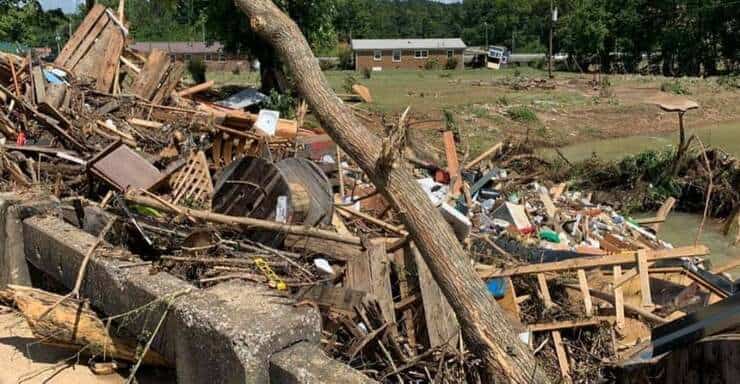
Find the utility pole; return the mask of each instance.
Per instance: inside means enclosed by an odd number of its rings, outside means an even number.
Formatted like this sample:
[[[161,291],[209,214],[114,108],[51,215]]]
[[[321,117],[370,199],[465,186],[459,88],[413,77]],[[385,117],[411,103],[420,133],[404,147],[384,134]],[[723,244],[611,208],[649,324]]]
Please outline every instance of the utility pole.
[[[554,25],[557,20],[557,10],[553,4],[553,0],[550,0],[550,21],[549,40],[549,44],[548,67],[548,75],[551,79],[554,77],[552,73],[553,61],[553,43]]]
[[[484,47],[485,54],[485,58],[484,62],[486,69],[488,66],[489,45],[488,36],[488,24],[485,20],[484,22],[485,34],[485,49]]]

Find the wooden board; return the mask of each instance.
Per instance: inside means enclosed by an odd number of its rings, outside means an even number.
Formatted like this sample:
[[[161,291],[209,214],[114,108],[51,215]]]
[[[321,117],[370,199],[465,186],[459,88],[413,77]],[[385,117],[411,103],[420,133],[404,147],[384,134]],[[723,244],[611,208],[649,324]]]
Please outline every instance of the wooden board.
[[[46,86],[44,77],[41,66],[33,67],[32,73],[34,89],[36,100],[36,105],[44,101],[46,96],[45,87]]]
[[[624,326],[625,322],[624,307],[623,288],[619,287],[615,287],[613,290],[614,298],[614,303],[616,315],[616,319],[617,325],[620,328]],[[613,272],[615,283],[621,276],[621,266],[617,265],[613,267]]]
[[[567,354],[563,344],[561,335],[559,331],[556,330],[551,333],[552,335],[558,361],[563,381],[567,383],[571,383],[572,379],[570,375],[570,367]]]
[[[285,247],[292,250],[310,254],[320,254],[334,260],[345,261],[363,257],[365,253],[362,247],[355,245],[320,238],[294,235],[290,234],[285,239]]]
[[[548,263],[534,264],[500,270],[489,270],[481,271],[480,276],[485,278],[520,275],[547,272],[554,272],[578,269],[584,269],[609,266],[636,263],[636,252],[625,252],[620,254],[594,257],[584,257]],[[687,257],[707,255],[710,251],[706,246],[700,245],[698,246],[687,246],[670,249],[650,250],[646,250],[646,261],[651,262],[666,259],[673,259]]]
[[[585,311],[587,316],[590,317],[593,315],[593,310],[592,301],[587,280],[585,272],[583,269],[578,269],[577,273],[579,281],[579,285],[581,289],[581,293],[583,297],[584,301]]]
[[[185,64],[181,62],[176,62],[171,65],[166,77],[161,86],[155,93],[151,101],[155,104],[160,104],[169,98],[174,91],[177,85],[181,79],[185,71]]]
[[[170,58],[166,51],[156,49],[152,49],[144,66],[134,82],[132,86],[132,92],[148,100],[152,100],[155,95],[158,88],[170,65]]]
[[[348,288],[364,291],[374,296],[377,300],[381,308],[384,317],[387,322],[395,323],[395,312],[390,280],[390,263],[386,255],[385,241],[381,240],[371,240],[368,245],[368,248],[364,257],[356,257],[348,261],[345,279]]]
[[[88,35],[90,31],[104,13],[106,8],[101,4],[96,4],[86,16],[71,38],[68,41],[54,62],[56,65],[64,67],[67,61],[76,50],[84,38]]]
[[[101,68],[98,77],[97,75],[96,89],[102,92],[110,92],[116,80],[116,76],[118,71],[119,60],[123,51],[125,39],[119,28],[110,23],[110,27],[106,30],[109,34],[106,49],[105,49]]]
[[[411,297],[411,285],[409,280],[412,278],[412,275],[406,267],[407,254],[403,248],[394,251],[394,263],[397,269],[398,280],[400,296],[400,302]],[[414,317],[414,311],[409,307],[404,308],[402,313],[403,325],[406,331],[405,333],[412,347],[417,344]]]
[[[654,305],[652,301],[652,297],[651,293],[647,257],[645,250],[639,250],[637,253],[637,257],[638,271],[640,279],[642,303],[642,306],[646,308],[654,308]]]
[[[554,304],[551,298],[548,286],[546,280],[544,273],[538,273],[537,276],[538,285],[541,297],[546,308],[550,308],[554,306]]]
[[[422,295],[424,311],[430,346],[433,347],[448,343],[452,346],[456,345],[460,329],[459,325],[452,308],[441,291],[417,248],[412,244],[406,248],[407,252],[413,252],[417,266],[419,279],[420,291]]]
[[[447,161],[447,167],[451,180],[451,193],[454,197],[459,195],[462,187],[462,181],[460,171],[460,169],[453,132],[449,131],[444,131],[443,136],[444,145]]]

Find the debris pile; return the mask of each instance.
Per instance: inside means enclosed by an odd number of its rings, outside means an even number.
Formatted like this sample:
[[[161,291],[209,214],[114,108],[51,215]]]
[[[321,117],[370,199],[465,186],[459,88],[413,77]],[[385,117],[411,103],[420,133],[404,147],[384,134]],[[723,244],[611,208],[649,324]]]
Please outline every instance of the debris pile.
[[[327,354],[383,382],[483,382],[475,354],[464,345],[457,319],[395,209],[327,135],[302,128],[303,115],[295,120],[281,119],[276,111],[250,109],[251,94],[221,104],[197,95],[215,86],[211,82],[187,88],[182,85],[183,65],[156,49],[145,58],[125,45],[127,30],[112,12],[99,5],[91,11],[53,64],[7,54],[0,54],[0,186],[2,190],[42,189],[62,199],[65,220],[89,231],[98,224],[115,222],[106,240],[142,256],[130,265],[148,265],[153,273],[171,273],[201,288],[236,279],[267,285],[299,306],[313,306],[322,313],[322,347]],[[590,192],[570,190],[568,184],[549,182],[541,171],[532,171],[533,156],[508,143],[499,143],[470,161],[459,160],[453,131],[442,134],[447,167],[432,165],[407,154],[420,184],[468,250],[492,297],[506,312],[521,339],[535,351],[544,370],[567,381],[590,382],[614,379],[617,364],[651,342],[651,329],[735,295],[737,283],[708,269],[699,258],[710,253],[705,246],[673,247],[657,234],[676,201],[669,198],[653,218],[631,219],[607,205],[595,203]],[[42,324],[25,309],[36,305],[55,316],[81,305],[75,298],[55,300],[46,293],[15,287],[3,294],[13,300],[31,323]],[[83,310],[93,332],[109,343],[108,329],[89,308]],[[352,87],[360,100],[372,101],[368,88]]]

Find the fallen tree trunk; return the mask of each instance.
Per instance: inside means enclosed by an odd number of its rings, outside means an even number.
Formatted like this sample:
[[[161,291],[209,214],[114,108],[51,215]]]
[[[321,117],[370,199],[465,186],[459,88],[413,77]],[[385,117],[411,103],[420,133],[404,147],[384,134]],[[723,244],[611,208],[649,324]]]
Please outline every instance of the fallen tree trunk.
[[[400,213],[405,227],[411,235],[436,281],[455,312],[461,326],[467,348],[482,359],[490,381],[501,379],[516,383],[543,383],[548,381],[543,369],[537,367],[533,354],[512,330],[502,310],[489,295],[482,281],[477,275],[468,257],[449,226],[415,180],[409,168],[398,161],[396,165],[382,149],[381,140],[369,131],[340,100],[328,84],[306,40],[296,24],[269,0],[235,0],[237,4],[249,18],[252,30],[272,45],[290,69],[300,94],[305,98],[331,137],[367,174],[381,193]],[[386,147],[399,151],[396,158],[402,161],[401,150],[387,142]]]
[[[41,343],[85,351],[88,354],[101,356],[133,362],[137,362],[139,358],[139,352],[135,342],[111,336],[106,326],[100,318],[82,302],[70,299],[60,303],[62,296],[32,288],[13,286],[1,292],[0,297],[13,300],[27,321],[34,335],[39,338]],[[149,350],[144,357],[143,364],[166,367],[174,366],[156,352]]]

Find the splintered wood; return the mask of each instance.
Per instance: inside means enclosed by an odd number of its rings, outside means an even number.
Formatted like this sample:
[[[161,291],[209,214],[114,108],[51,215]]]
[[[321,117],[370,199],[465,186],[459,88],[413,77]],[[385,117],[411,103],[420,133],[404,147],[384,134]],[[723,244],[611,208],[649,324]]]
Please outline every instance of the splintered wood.
[[[214,188],[209,169],[207,160],[203,151],[199,151],[191,156],[186,164],[180,172],[173,176],[174,180],[171,185],[173,192],[172,204],[178,204],[183,201],[203,207],[210,208],[212,203],[211,201],[214,190]]]
[[[395,312],[391,289],[390,274],[391,266],[386,254],[385,242],[381,240],[371,240],[368,245],[368,249],[363,257],[356,257],[348,261],[347,266],[346,277],[347,287],[367,292],[375,297],[380,305],[384,317],[387,322],[395,323]]]
[[[141,70],[132,86],[132,92],[137,95],[156,104],[158,104],[169,98],[183,74],[185,69],[184,64],[180,62],[171,63],[169,55],[163,50],[154,49],[150,53],[145,65]]]
[[[433,347],[446,344],[453,346],[456,344],[460,330],[459,324],[452,308],[441,291],[420,253],[415,246],[411,245],[406,249],[410,249],[414,253],[418,273],[420,290],[422,295],[423,305],[429,339],[430,346]]]
[[[103,92],[110,92],[113,88],[117,70],[117,66],[125,44],[126,31],[122,29],[112,13],[106,11],[105,5],[97,4],[87,15],[81,24],[62,50],[54,63],[73,72],[78,76],[84,76],[94,79],[96,83],[95,88]]]

